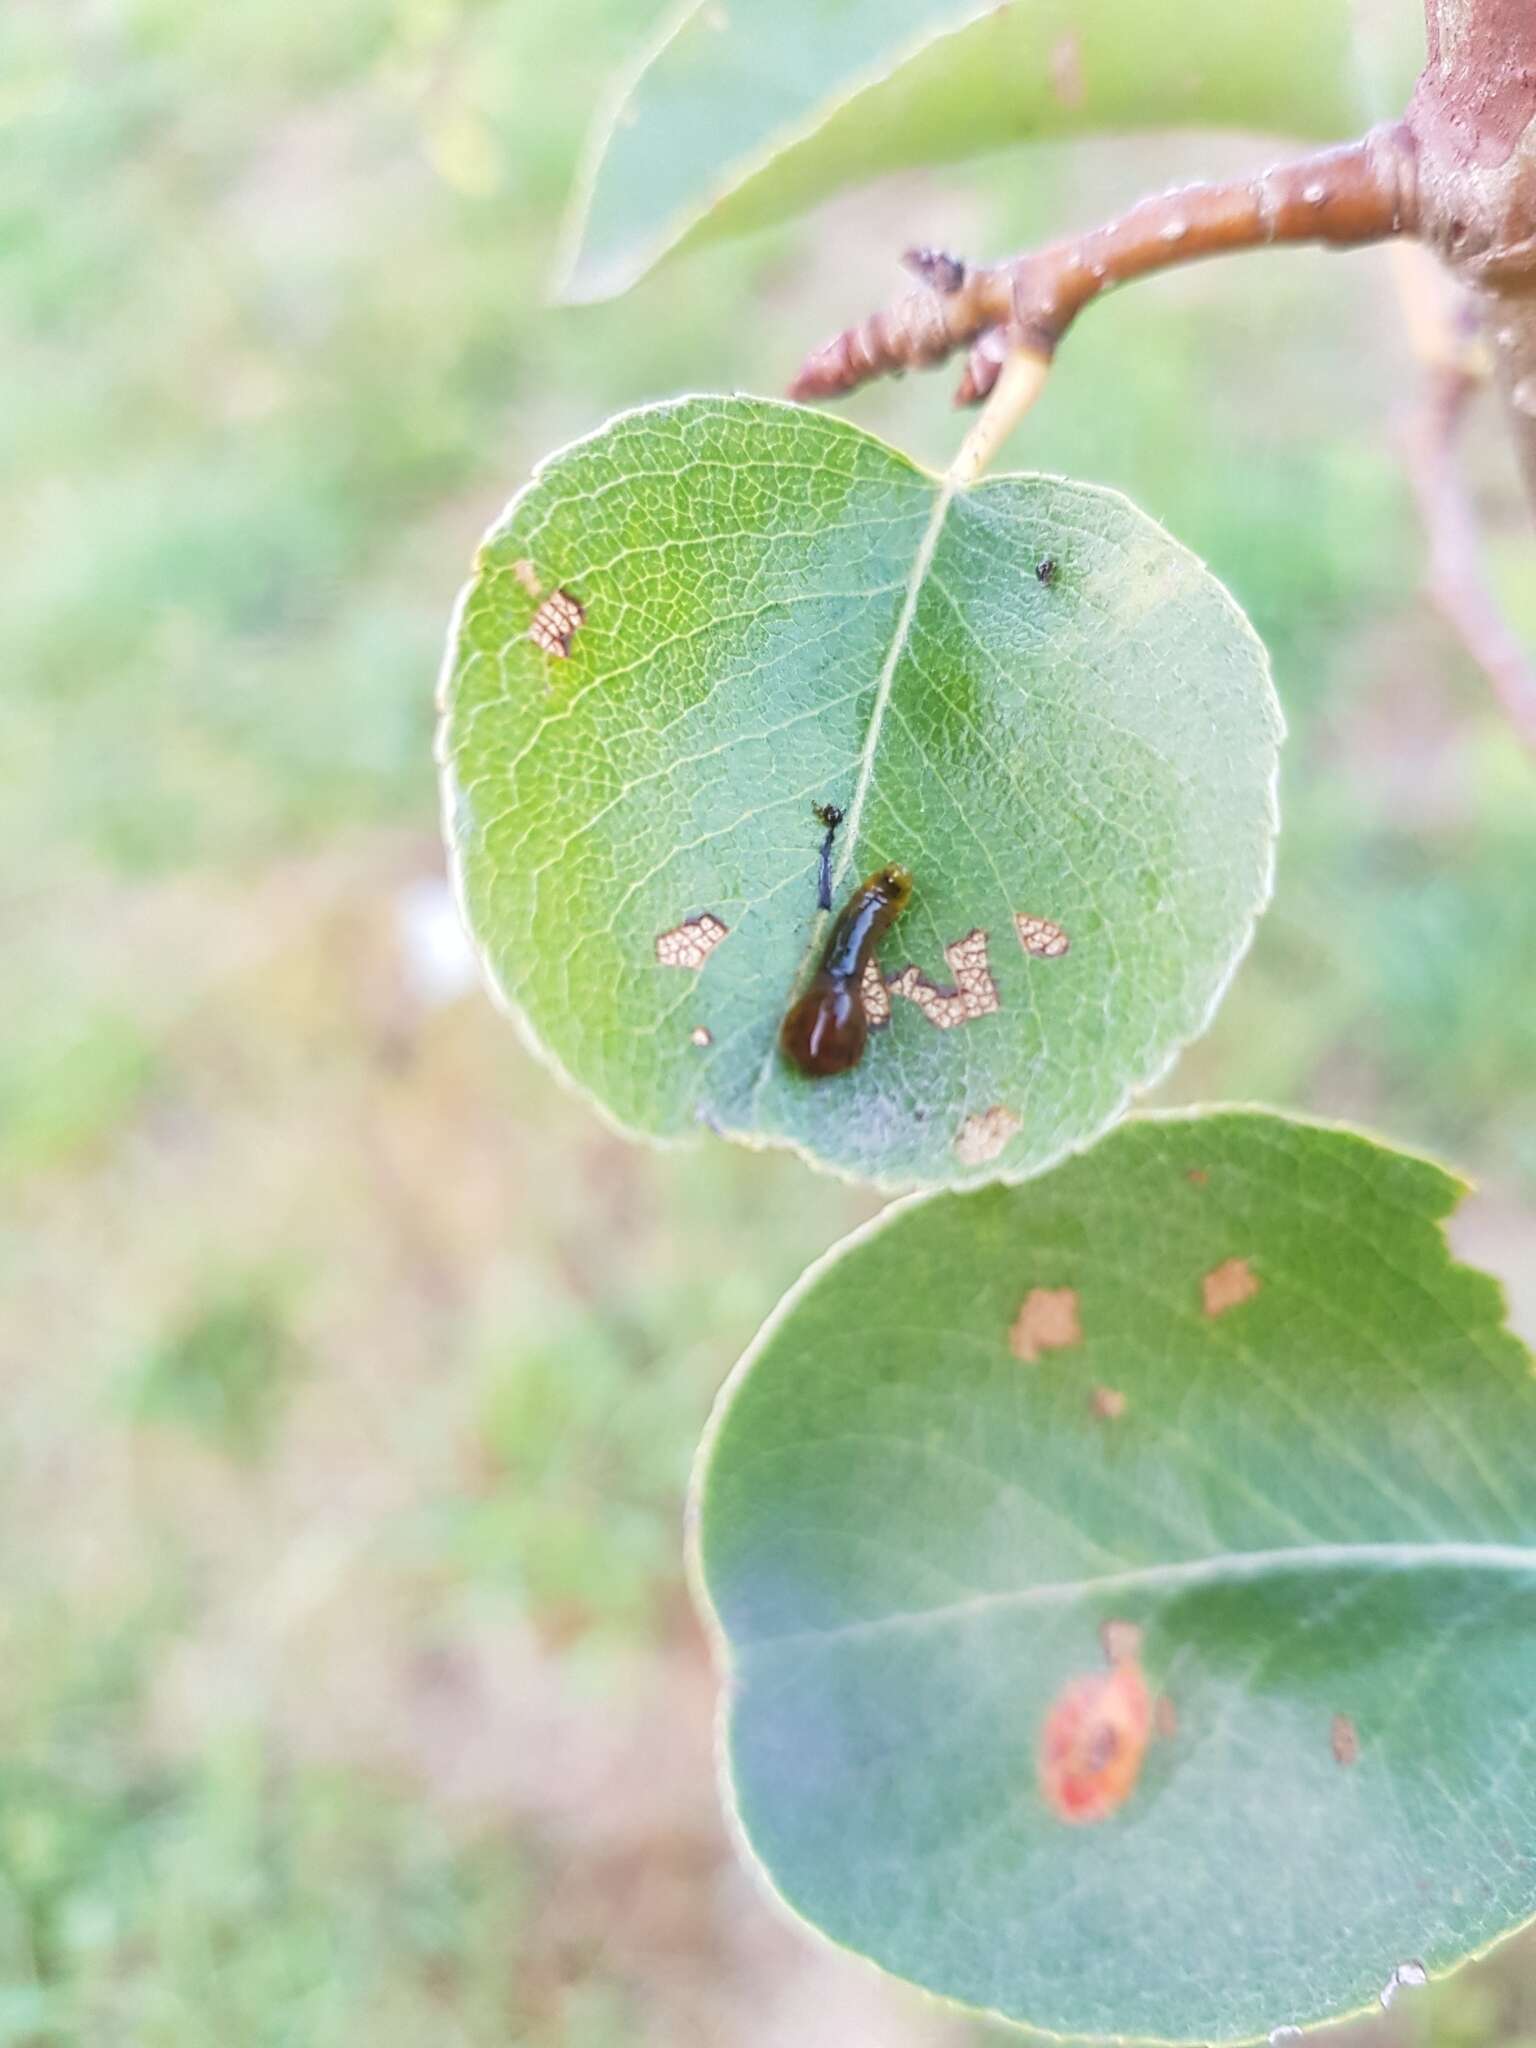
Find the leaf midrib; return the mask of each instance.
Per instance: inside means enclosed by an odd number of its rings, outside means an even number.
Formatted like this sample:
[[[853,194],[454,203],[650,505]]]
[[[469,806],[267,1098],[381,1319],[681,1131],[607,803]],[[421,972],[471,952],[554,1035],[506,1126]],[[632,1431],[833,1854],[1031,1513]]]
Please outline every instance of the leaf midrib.
[[[854,791],[848,809],[840,851],[832,872],[834,894],[844,880],[855,857],[863,814],[874,771],[875,758],[898,667],[910,639],[912,622],[957,485],[948,475],[940,483],[930,519],[915,554],[888,652],[879,676]]]
[[[740,1639],[741,1649],[752,1652],[814,1641],[824,1643],[968,1620],[987,1613],[1027,1610],[1120,1593],[1238,1583],[1283,1571],[1374,1570],[1386,1574],[1438,1565],[1478,1571],[1536,1574],[1536,1547],[1457,1540],[1438,1542],[1325,1543],[1254,1551],[1226,1552],[1204,1558],[1133,1568],[1092,1578],[1043,1583],[1027,1587],[972,1595],[943,1605],[784,1634]]]
[[[913,558],[888,651],[880,671],[852,797],[846,811],[837,858],[830,878],[834,902],[840,900],[844,883],[855,858],[864,809],[873,777],[875,760],[896,673],[910,638],[912,624],[945,521],[958,487],[952,472],[939,479],[933,510]],[[810,936],[795,973],[791,989],[798,989],[821,944],[823,929],[830,913],[820,911],[811,924]],[[761,1095],[775,1068],[777,1037],[771,1040],[753,1090],[753,1116],[756,1121]]]

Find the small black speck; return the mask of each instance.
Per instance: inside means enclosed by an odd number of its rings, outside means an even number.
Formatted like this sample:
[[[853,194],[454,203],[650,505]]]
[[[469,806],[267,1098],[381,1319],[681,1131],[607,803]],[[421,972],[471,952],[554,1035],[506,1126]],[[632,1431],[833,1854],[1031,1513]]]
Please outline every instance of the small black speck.
[[[1047,556],[1036,562],[1035,571],[1036,578],[1042,585],[1049,586],[1055,582],[1058,574],[1058,564],[1055,557]]]

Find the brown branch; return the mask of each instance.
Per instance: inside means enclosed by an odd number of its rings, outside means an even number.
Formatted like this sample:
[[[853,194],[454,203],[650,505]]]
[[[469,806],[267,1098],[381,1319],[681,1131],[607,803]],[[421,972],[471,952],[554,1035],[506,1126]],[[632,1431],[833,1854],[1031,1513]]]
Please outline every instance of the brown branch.
[[[913,292],[808,356],[790,392],[801,399],[836,396],[875,376],[939,362],[967,344],[975,344],[957,396],[963,404],[987,395],[1006,356],[1020,347],[1048,360],[1076,315],[1099,294],[1149,272],[1224,253],[1282,243],[1358,246],[1418,228],[1416,156],[1404,125],[1374,129],[1359,142],[1285,163],[1248,180],[1190,186],[1142,200],[1114,221],[992,267],[961,274],[955,288]]]
[[[1421,406],[1407,436],[1408,474],[1429,545],[1428,591],[1434,605],[1490,681],[1501,706],[1524,743],[1536,753],[1536,666],[1506,619],[1486,576],[1478,525],[1456,450],[1467,404],[1485,380],[1485,369],[1465,345],[1459,354],[1447,352],[1426,367]]]
[[[1536,4],[1531,0],[1426,0],[1428,59],[1407,114],[1420,156],[1422,233],[1449,269],[1477,296],[1504,404],[1507,429],[1525,476],[1530,503],[1536,511]]]
[[[1437,164],[1498,170],[1513,156],[1532,118],[1536,78],[1536,11],[1527,0],[1425,0],[1427,62],[1416,87],[1409,117],[1421,144]]]

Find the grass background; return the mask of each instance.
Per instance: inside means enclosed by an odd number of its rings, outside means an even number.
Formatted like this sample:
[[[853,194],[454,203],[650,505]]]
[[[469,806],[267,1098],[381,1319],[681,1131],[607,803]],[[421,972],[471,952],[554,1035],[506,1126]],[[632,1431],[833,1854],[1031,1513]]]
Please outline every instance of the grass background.
[[[472,984],[443,889],[431,765],[432,687],[449,608],[480,533],[540,455],[622,406],[686,388],[780,389],[802,346],[890,290],[896,249],[927,239],[998,251],[1169,180],[1250,164],[1271,146],[1215,137],[1024,153],[956,176],[903,179],[652,280],[618,306],[553,313],[542,302],[574,153],[597,86],[650,20],[647,0],[8,1],[0,20],[0,896],[0,2043],[264,2047],[955,2042],[965,2030],[780,1926],[730,1860],[709,1780],[710,1679],[680,1580],[680,1491],[714,1387],[785,1285],[870,1203],[781,1159],[632,1150],[559,1095]],[[1536,816],[1530,766],[1420,593],[1421,557],[1396,446],[1413,387],[1386,260],[1283,253],[1148,283],[1086,319],[1015,457],[1122,486],[1213,563],[1268,639],[1290,723],[1279,896],[1232,996],[1163,1099],[1252,1098],[1362,1119],[1481,1178],[1462,1242],[1511,1281],[1529,1333],[1536,1205]],[[1381,2023],[1445,2043],[1536,2038],[1529,1957],[1522,1945]],[[1498,571],[1536,629],[1529,532],[1495,430],[1474,443]],[[958,434],[940,382],[916,379],[859,398],[852,414],[937,462]]]

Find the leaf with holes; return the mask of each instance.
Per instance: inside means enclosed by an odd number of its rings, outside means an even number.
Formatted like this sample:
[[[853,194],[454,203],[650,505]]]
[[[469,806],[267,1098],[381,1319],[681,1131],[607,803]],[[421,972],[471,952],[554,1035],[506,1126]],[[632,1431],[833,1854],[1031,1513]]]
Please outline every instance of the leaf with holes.
[[[799,213],[849,182],[917,164],[957,161],[1026,140],[1154,127],[1212,124],[1342,139],[1362,127],[1361,62],[1347,0],[1295,0],[1284,10],[1212,0],[1183,0],[1177,9],[1140,0],[1034,0],[1001,7],[993,0],[856,0],[830,8],[822,0],[682,0],[610,95],[596,125],[567,226],[564,296],[597,300],[622,291],[669,252]],[[1386,105],[1401,106],[1422,55],[1422,32],[1409,8],[1396,10],[1379,64],[1392,80]]]
[[[1440,1228],[1461,1190],[1441,1169],[1344,1131],[1238,1111],[1134,1121],[1038,1181],[898,1204],[812,1270],[778,1309],[725,1390],[696,1473],[695,1565],[725,1671],[728,1783],[748,1846],[788,1904],[832,1938],[931,1991],[1069,2036],[1229,2042],[1342,2014],[1457,1963],[1536,1911],[1536,1777],[1530,1751],[1536,1668],[1536,1382],[1492,1280],[1452,1261]]]
[[[1196,560],[1115,493],[1052,478],[1000,477],[957,495],[878,440],[825,415],[766,401],[693,399],[628,415],[548,462],[485,543],[450,644],[441,743],[446,828],[466,910],[491,976],[543,1052],[626,1129],[666,1139],[710,1128],[890,1186],[1029,1173],[1104,1129],[1209,1018],[1270,887],[1278,718],[1263,653],[1232,601]],[[780,1053],[780,1021],[827,938],[819,874],[826,835],[833,901],[889,862],[912,870],[913,896],[885,936],[864,994],[872,1030],[852,1071],[809,1080]]]

